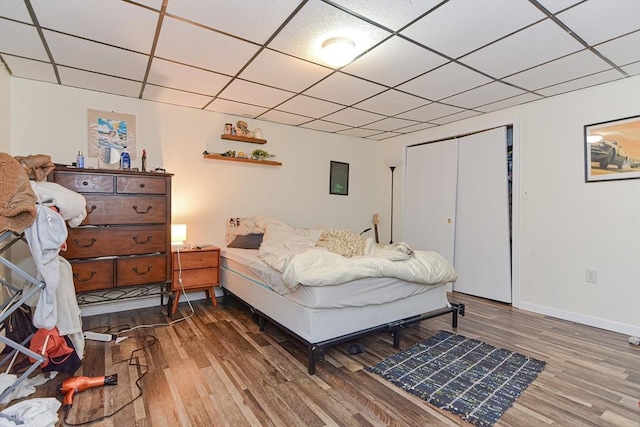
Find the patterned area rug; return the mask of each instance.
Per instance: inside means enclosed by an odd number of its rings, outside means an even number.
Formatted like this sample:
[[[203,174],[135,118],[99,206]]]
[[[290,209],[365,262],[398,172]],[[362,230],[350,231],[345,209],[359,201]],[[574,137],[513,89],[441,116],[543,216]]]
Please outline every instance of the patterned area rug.
[[[468,422],[478,426],[492,426],[515,401],[545,367],[546,363],[521,354],[498,348],[477,340],[471,339],[445,331],[439,331],[436,335],[408,349],[386,359],[367,370],[373,372],[434,405],[459,415]]]

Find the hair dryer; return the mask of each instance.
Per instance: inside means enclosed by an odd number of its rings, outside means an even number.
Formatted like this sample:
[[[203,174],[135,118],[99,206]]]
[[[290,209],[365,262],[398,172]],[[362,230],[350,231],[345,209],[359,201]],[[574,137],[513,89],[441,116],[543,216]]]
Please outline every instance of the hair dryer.
[[[68,378],[58,385],[58,391],[64,394],[63,405],[63,409],[69,410],[73,403],[73,399],[75,394],[91,388],[100,387],[106,385],[117,385],[117,374],[114,375],[95,377],[76,376]]]

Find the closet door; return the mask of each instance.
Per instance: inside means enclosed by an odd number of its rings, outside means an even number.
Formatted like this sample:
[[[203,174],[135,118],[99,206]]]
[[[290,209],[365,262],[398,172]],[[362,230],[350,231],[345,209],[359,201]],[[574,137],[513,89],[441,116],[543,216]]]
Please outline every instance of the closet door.
[[[454,265],[458,274],[458,280],[454,283],[453,290],[498,301],[511,302],[511,271],[506,144],[506,128],[503,127],[459,139],[458,174]]]
[[[403,240],[409,243],[414,249],[438,252],[452,263],[454,262],[454,239],[456,207],[456,187],[458,144],[456,138],[407,148],[404,190],[403,225]]]

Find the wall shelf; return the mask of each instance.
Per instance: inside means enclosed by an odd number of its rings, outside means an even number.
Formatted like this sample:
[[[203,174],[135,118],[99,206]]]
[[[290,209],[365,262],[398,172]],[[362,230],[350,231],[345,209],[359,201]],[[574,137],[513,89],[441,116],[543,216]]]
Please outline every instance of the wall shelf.
[[[244,158],[223,156],[219,154],[204,154],[204,158],[209,159],[219,160],[240,162],[260,164],[264,165],[275,166],[281,166],[282,164],[281,162],[266,160],[260,160]]]
[[[263,144],[267,143],[267,140],[263,139],[244,137],[246,136],[237,136],[226,134],[222,134],[221,137],[222,139],[238,141],[251,143],[262,144]]]

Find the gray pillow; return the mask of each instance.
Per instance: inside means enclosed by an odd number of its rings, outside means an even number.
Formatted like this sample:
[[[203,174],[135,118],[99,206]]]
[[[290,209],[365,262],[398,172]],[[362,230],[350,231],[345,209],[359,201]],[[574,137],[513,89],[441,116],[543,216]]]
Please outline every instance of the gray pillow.
[[[263,234],[248,234],[246,235],[237,235],[232,242],[231,242],[226,246],[232,248],[253,249],[259,249],[261,243],[263,239]]]

